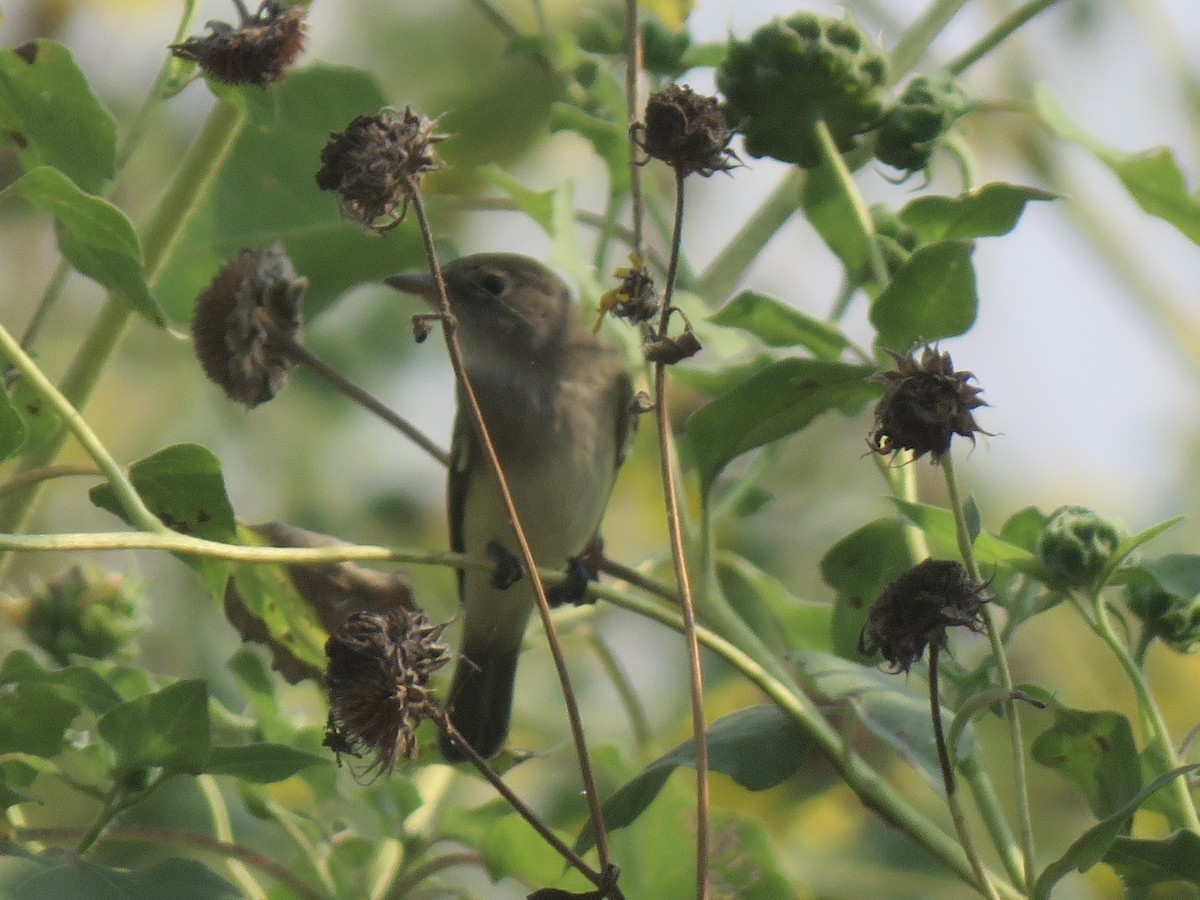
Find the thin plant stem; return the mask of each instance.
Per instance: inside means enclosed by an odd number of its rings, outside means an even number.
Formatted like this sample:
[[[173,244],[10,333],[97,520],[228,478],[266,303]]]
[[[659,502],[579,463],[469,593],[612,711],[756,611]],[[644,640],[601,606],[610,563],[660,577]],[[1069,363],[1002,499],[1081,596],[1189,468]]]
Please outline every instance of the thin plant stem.
[[[697,881],[696,892],[697,900],[704,900],[708,895],[709,848],[709,766],[703,690],[703,670],[696,630],[696,614],[687,562],[678,489],[673,463],[675,453],[667,394],[666,364],[657,362],[654,369],[657,426],[668,531],[680,600],[689,665],[693,734],[696,758],[697,788]],[[667,337],[672,308],[671,303],[681,246],[684,209],[684,173],[675,169],[676,200],[671,253],[658,332],[659,340]]]
[[[498,7],[488,0],[470,0],[473,4],[497,30],[510,40],[520,36],[521,31]]]
[[[1098,590],[1090,599],[1095,618],[1094,626],[1098,634],[1117,657],[1134,690],[1149,746],[1148,755],[1157,757],[1162,771],[1178,768],[1180,762],[1158,704],[1146,680],[1145,675],[1116,633],[1102,594]],[[1194,832],[1200,833],[1200,817],[1192,800],[1186,778],[1176,778],[1170,783],[1169,788],[1182,820]]]
[[[1000,632],[988,604],[983,604],[981,612],[1002,687],[1006,693],[1003,703],[1009,736],[1022,851],[1024,858],[1025,888],[1032,897],[1036,885],[1035,852],[1022,731],[1018,714],[1011,672]],[[959,550],[968,573],[973,580],[982,585],[984,580],[973,551],[973,544],[967,524],[951,453],[946,452],[940,460],[956,525],[956,534]]]
[[[643,259],[644,237],[642,183],[642,167],[639,160],[639,148],[634,138],[634,126],[637,121],[641,107],[638,86],[643,63],[643,48],[638,16],[638,0],[625,0],[625,25],[628,50],[625,72],[625,90],[629,130],[630,194],[632,224],[632,239],[631,250],[639,259]]]
[[[990,900],[1000,900],[975,847],[957,792],[954,774],[954,764],[947,749],[941,710],[938,670],[940,648],[937,641],[932,641],[929,646],[929,673],[928,677],[930,708],[936,747],[943,780],[948,808],[962,847],[975,874],[979,891]]]
[[[679,594],[668,587],[652,580],[643,575],[635,569],[606,557],[601,560],[598,568],[600,572],[622,581],[676,605],[680,603]]]
[[[1026,4],[1010,13],[977,42],[949,63],[946,68],[949,73],[955,76],[959,75],[994,49],[1034,17],[1059,2],[1059,0],[1030,0]]]
[[[897,82],[915,66],[944,28],[966,4],[969,0],[933,0],[923,15],[914,22],[900,37],[890,55],[890,77],[893,82]]]
[[[281,329],[260,308],[257,320],[267,333],[272,343],[282,346],[290,358],[305,365],[328,384],[399,431],[444,467],[449,465],[449,454],[409,421],[395,412],[368,392],[342,375],[301,343]]]
[[[487,866],[484,856],[480,853],[462,852],[441,855],[431,858],[401,874],[395,881],[386,895],[387,900],[402,900],[413,889],[417,887],[428,878],[450,868],[465,866],[483,869]]]
[[[605,883],[605,874],[593,869],[571,848],[564,843],[503,780],[459,733],[447,715],[439,714],[434,717],[439,727],[444,729],[449,737],[481,774],[516,812],[569,864],[595,885],[600,886]],[[620,892],[614,892],[611,896],[616,897]]]
[[[19,491],[38,482],[73,476],[82,476],[103,477],[104,473],[94,465],[84,464],[58,464],[16,475],[0,484],[0,499],[9,493]]]
[[[818,119],[813,126],[821,152],[822,163],[829,168],[844,198],[851,208],[868,261],[873,279],[881,290],[887,283],[889,279],[886,263],[878,241],[873,221],[868,207],[854,183],[852,175],[834,140],[827,124],[823,119]]]
[[[564,703],[577,755],[583,788],[596,841],[597,851],[603,870],[612,865],[603,815],[589,757],[580,713],[542,579],[537,573],[537,565],[517,512],[501,463],[489,435],[482,412],[470,382],[457,336],[457,322],[453,314],[421,194],[411,177],[408,184],[412,207],[417,217],[430,269],[438,288],[438,297],[443,334],[454,373],[463,395],[472,423],[490,467],[497,478],[497,485],[515,534],[523,564],[533,588],[546,637],[564,695]]]
[[[1024,882],[1024,865],[1019,845],[1009,826],[1008,822],[987,772],[973,755],[968,755],[960,760],[958,769],[966,782],[1007,874],[1015,885]]]
[[[295,876],[291,871],[267,857],[242,845],[215,840],[206,836],[164,828],[135,825],[113,825],[105,832],[106,840],[146,843],[183,847],[245,862],[287,887],[303,900],[327,900],[324,896]],[[58,843],[77,840],[85,834],[85,829],[76,827],[21,828],[14,837],[22,841],[39,840]]]
[[[589,628],[586,632],[585,639],[592,650],[617,693],[629,719],[634,743],[639,754],[644,757],[649,757],[652,743],[651,729],[645,708],[633,687],[628,675],[604,638],[593,629]]]
[[[232,150],[246,122],[246,115],[235,103],[220,101],[213,109],[150,220],[142,230],[144,272],[148,284],[153,287],[162,273],[173,249]],[[60,384],[60,392],[76,410],[83,411],[111,357],[135,314],[123,298],[110,295]],[[29,489],[0,503],[0,532],[18,532],[27,523],[40,492],[39,485],[31,485]],[[64,424],[54,435],[21,461],[17,474],[44,468],[57,460],[70,432]],[[0,576],[11,561],[11,557],[0,558]]]
[[[225,844],[234,844],[234,837],[228,807],[214,776],[206,773],[196,777],[196,784],[209,810],[212,822],[214,835],[217,842]],[[251,900],[264,900],[267,896],[266,892],[254,877],[242,860],[236,857],[226,857],[226,865],[231,875],[245,896]]]
[[[125,474],[80,414],[37,366],[8,331],[0,324],[0,355],[6,356],[43,400],[50,406],[104,474],[122,509],[137,528],[153,533],[160,533],[168,530],[144,504]]]

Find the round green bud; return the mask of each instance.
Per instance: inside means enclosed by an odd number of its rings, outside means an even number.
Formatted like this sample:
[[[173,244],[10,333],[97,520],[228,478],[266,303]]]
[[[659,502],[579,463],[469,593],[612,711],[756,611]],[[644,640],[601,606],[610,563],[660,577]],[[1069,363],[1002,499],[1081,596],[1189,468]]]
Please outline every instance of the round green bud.
[[[1037,548],[1038,554],[1057,583],[1069,587],[1088,587],[1095,581],[1111,558],[1121,540],[1120,528],[1087,508],[1080,506],[1063,506],[1051,514],[1038,540]]]
[[[742,132],[746,150],[756,157],[767,156],[813,169],[822,159],[814,124],[823,119],[841,153],[853,149],[858,136],[878,126],[883,111],[882,92],[887,76],[886,60],[853,23],[803,11],[785,19],[777,19],[753,33],[747,42],[732,40],[725,60],[716,73],[717,86],[727,99],[726,115],[732,125]]]
[[[50,581],[28,599],[25,606],[24,627],[29,640],[64,666],[72,655],[107,658],[118,654],[139,630],[137,593],[122,576],[99,569],[86,569],[76,566]]]
[[[883,255],[888,272],[893,275],[911,256],[921,243],[919,235],[909,226],[888,206],[881,204],[873,204],[869,211],[871,215],[878,243]],[[869,269],[863,273],[864,280],[870,277]]]
[[[1200,641],[1200,595],[1185,597],[1175,595],[1154,584],[1131,584],[1126,587],[1125,601],[1130,611],[1142,621],[1151,633],[1178,653],[1189,653]]]
[[[887,165],[910,172],[922,170],[927,166],[933,153],[957,120],[966,112],[968,105],[966,96],[955,80],[947,75],[918,76],[910,83],[897,102],[885,115],[878,129],[875,150],[876,158]]]

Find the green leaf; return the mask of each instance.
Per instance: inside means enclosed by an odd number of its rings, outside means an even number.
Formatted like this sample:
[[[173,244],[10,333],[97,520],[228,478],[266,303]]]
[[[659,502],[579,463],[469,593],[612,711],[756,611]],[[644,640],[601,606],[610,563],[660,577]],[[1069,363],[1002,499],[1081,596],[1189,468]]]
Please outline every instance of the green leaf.
[[[1002,183],[990,183],[974,191],[954,197],[936,196],[923,196],[908,203],[899,213],[899,217],[926,242],[971,240],[978,237],[999,236],[1009,233],[1016,225],[1027,204],[1032,201],[1048,201],[1057,199],[1057,195],[1034,188]]]
[[[66,259],[80,272],[126,300],[135,310],[154,324],[163,324],[163,315],[145,282],[141,246],[133,226],[121,210],[102,198],[85,192],[59,170],[43,165],[29,171],[2,191],[0,195],[20,196],[55,217],[59,247]]]
[[[528,216],[548,234],[554,234],[554,201],[555,191],[536,191],[523,185],[495,164],[490,164],[479,168],[475,171],[482,179],[508,196],[524,214]]]
[[[15,753],[26,753],[37,756],[52,757],[61,751],[66,743],[66,731],[80,711],[80,704],[61,695],[53,686],[34,682],[17,683],[12,689],[0,692],[0,754]]]
[[[28,434],[23,418],[14,407],[7,393],[0,389],[0,461],[7,459],[15,454],[26,441]]]
[[[1140,566],[1152,576],[1160,588],[1175,597],[1188,600],[1200,594],[1200,554],[1170,554],[1159,558],[1145,561]]]
[[[978,563],[985,568],[992,566],[1019,571],[1043,580],[1050,578],[1037,555],[1023,547],[1007,542],[984,531],[979,534],[974,543],[974,550]],[[938,551],[953,555],[957,553],[956,527],[953,514],[950,510],[919,503],[914,503],[897,498],[890,498],[894,504],[906,518],[910,520],[938,545]]]
[[[1191,831],[1179,830],[1166,839],[1154,840],[1118,836],[1102,860],[1111,866],[1123,880],[1127,889],[1143,887],[1161,883],[1178,881],[1200,886],[1200,836]]]
[[[298,272],[309,279],[304,311],[310,320],[349,288],[365,282],[377,282],[389,274],[424,265],[424,257],[413,217],[384,238],[364,233],[360,227],[340,216],[335,195],[318,190],[314,177],[320,165],[320,153],[332,132],[341,132],[359,114],[376,112],[388,102],[374,77],[360,70],[316,64],[292,71],[286,81],[271,87],[272,113],[247,124],[217,178],[209,199],[202,205],[155,288],[171,321],[189,323],[196,296],[207,286],[222,262],[244,247],[265,247],[282,240]]]
[[[519,815],[512,814],[502,818],[487,831],[481,846],[488,874],[496,881],[506,877],[516,878],[525,884],[546,887],[552,886],[571,891],[583,891],[593,886],[573,869],[565,874],[562,857]]]
[[[848,339],[835,327],[798,310],[773,297],[755,291],[747,290],[741,292],[723,308],[709,317],[713,323],[749,331],[769,346],[777,347],[803,346],[820,359],[836,360],[849,343]]]
[[[1144,545],[1149,543],[1183,521],[1183,516],[1178,516],[1151,526],[1138,533],[1121,540],[1112,554],[1096,583],[1102,586],[1108,582],[1119,567],[1138,549]]]
[[[929,343],[964,333],[974,324],[978,306],[974,269],[971,261],[972,245],[961,241],[944,241],[919,247],[900,268],[871,306],[870,321],[877,330],[879,343],[885,348],[904,353],[920,342]]]
[[[154,693],[135,698],[111,710],[100,719],[98,727],[100,734],[115,752],[117,771],[122,774],[134,773],[152,767],[161,767],[171,772],[198,774],[205,771],[205,763],[210,751],[210,724],[207,686],[203,680],[184,680],[172,684]]]
[[[175,900],[235,900],[242,895],[234,886],[195,860],[171,858],[160,860],[146,867],[132,870],[111,868],[71,854],[53,853],[33,855],[7,844],[0,856],[0,894],[8,900],[59,900],[63,898],[88,898],[92,900],[162,900],[165,896]]]
[[[628,191],[630,183],[629,164],[629,142],[625,124],[594,115],[573,104],[555,101],[550,108],[550,126],[552,131],[571,131],[577,133],[589,142],[608,168],[611,194],[621,195]]]
[[[967,532],[971,542],[973,544],[979,536],[982,530],[982,518],[980,510],[974,496],[968,496],[963,509],[963,515],[966,522]]]
[[[783,582],[740,555],[728,552],[718,554],[718,569],[726,595],[735,609],[772,648],[781,651],[800,649],[828,649],[833,607],[826,603],[805,602],[797,598]]]
[[[97,194],[115,174],[116,130],[114,119],[93,92],[66,47],[47,40],[35,40],[11,50],[0,51],[0,141],[15,147],[22,165],[27,171],[46,164],[60,171],[85,191]]]
[[[43,668],[28,652],[18,650],[8,654],[0,668],[0,684],[38,684],[48,686],[60,697],[99,714],[103,714],[123,702],[123,698],[106,679],[92,669],[82,666],[75,666],[54,670]]]
[[[1039,538],[1043,532],[1049,517],[1034,505],[1022,509],[1010,516],[1001,529],[999,537],[1006,542],[1019,547],[1035,554]]]
[[[716,478],[729,462],[746,452],[801,430],[820,414],[834,408],[851,415],[880,393],[881,387],[868,380],[874,369],[824,360],[784,359],[756,374],[693,414],[688,423],[691,448],[699,473],[702,493],[706,498]]]
[[[831,546],[821,560],[820,569],[823,579],[837,593],[831,625],[832,649],[840,656],[860,662],[867,662],[870,658],[858,652],[858,641],[872,604],[889,583],[916,563],[905,535],[905,524],[895,519],[877,519],[857,529]]]
[[[1163,774],[1144,787],[1125,805],[1083,833],[1059,859],[1047,866],[1037,880],[1032,900],[1049,900],[1053,886],[1073,869],[1083,873],[1103,859],[1116,840],[1128,829],[1129,820],[1145,800],[1172,780],[1198,768],[1200,764],[1190,764]]]
[[[804,734],[793,720],[774,705],[762,705],[740,710],[713,723],[707,730],[710,770],[726,774],[747,790],[760,791],[775,787],[793,775],[807,757],[810,749]],[[603,805],[605,825],[612,830],[623,828],[635,821],[661,791],[671,773],[679,766],[695,767],[695,740],[687,740],[653,762],[613,794]],[[589,824],[576,843],[576,851],[584,852],[594,844],[594,836]]]
[[[21,418],[26,434],[25,439],[18,452],[19,455],[27,455],[39,447],[57,431],[60,420],[53,410],[23,376],[17,375],[9,387],[12,406]]]
[[[1110,711],[1091,712],[1067,708],[1051,700],[1054,717],[1054,724],[1035,739],[1030,752],[1035,760],[1067,777],[1082,790],[1095,816],[1102,819],[1123,808],[1142,788],[1139,759],[1131,725],[1126,716]]]
[[[676,366],[673,372],[673,381],[683,384],[710,397],[716,397],[729,391],[746,380],[770,367],[777,361],[772,355],[763,352],[749,362],[721,368],[706,369],[699,366]]]
[[[1081,145],[1109,168],[1120,180],[1129,194],[1146,213],[1166,221],[1194,243],[1200,244],[1200,197],[1189,191],[1183,172],[1173,153],[1168,148],[1159,147],[1136,153],[1117,150],[1088,135],[1073,122],[1059,100],[1049,88],[1043,85],[1038,87],[1035,97],[1037,111],[1043,122],[1060,135]]]
[[[836,255],[852,278],[865,270],[870,258],[870,249],[857,216],[840,185],[839,179],[823,161],[818,167],[810,170],[802,188],[801,203],[805,216],[831,250]]]
[[[281,744],[267,743],[257,743],[238,746],[213,747],[203,765],[203,772],[216,775],[228,775],[257,784],[263,784],[281,781],[304,769],[314,766],[330,764],[331,760],[326,756],[319,756]]]
[[[148,508],[169,527],[183,534],[223,543],[236,543],[238,538],[234,514],[226,494],[219,459],[206,448],[196,444],[178,444],[167,447],[132,465],[129,471],[130,479]],[[183,555],[182,559],[197,572],[210,592],[218,599],[223,597],[229,570],[229,563]],[[109,485],[103,484],[89,490],[89,497],[94,504],[125,519],[124,513]]]

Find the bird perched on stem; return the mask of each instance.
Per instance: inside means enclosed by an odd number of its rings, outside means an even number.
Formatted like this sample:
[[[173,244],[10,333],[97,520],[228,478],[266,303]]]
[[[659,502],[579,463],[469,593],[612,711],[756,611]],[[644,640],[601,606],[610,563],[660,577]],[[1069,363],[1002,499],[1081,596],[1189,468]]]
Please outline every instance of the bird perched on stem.
[[[594,541],[632,431],[632,385],[622,356],[594,335],[582,320],[565,283],[541,263],[522,255],[485,253],[459,258],[442,271],[468,376],[510,489],[520,522],[539,567],[579,569],[578,558]],[[457,574],[463,613],[461,648],[445,707],[456,730],[485,759],[498,754],[507,738],[518,657],[525,629],[537,601],[527,581],[505,588],[493,573],[471,569]],[[515,534],[459,384],[447,487],[451,549],[477,556],[515,553]],[[438,288],[431,274],[390,276],[386,284],[438,304]],[[464,760],[463,751],[443,733],[440,748],[448,761]]]

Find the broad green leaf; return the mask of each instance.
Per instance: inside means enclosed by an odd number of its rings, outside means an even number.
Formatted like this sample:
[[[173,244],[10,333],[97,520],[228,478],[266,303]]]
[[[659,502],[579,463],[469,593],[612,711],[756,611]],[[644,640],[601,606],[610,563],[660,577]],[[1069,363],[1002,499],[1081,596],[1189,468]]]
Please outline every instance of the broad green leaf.
[[[340,216],[335,195],[318,190],[314,177],[320,165],[320,153],[332,133],[343,131],[357,115],[377,112],[388,102],[374,77],[360,70],[316,64],[292,71],[286,81],[271,88],[272,115],[247,124],[215,182],[210,198],[202,204],[155,289],[171,321],[189,323],[196,296],[206,287],[223,262],[245,247],[266,247],[282,240],[298,272],[310,280],[305,299],[306,316],[311,319],[350,287],[424,265],[424,257],[413,217],[385,237],[373,236]],[[428,202],[436,204],[436,190],[427,184]],[[404,323],[397,322],[397,337],[405,333]]]
[[[48,686],[61,698],[73,702],[98,714],[103,714],[123,702],[123,698],[104,677],[92,669],[82,666],[72,666],[61,669],[44,669],[27,651],[14,651],[6,657],[0,669],[0,684],[36,684]]]
[[[833,607],[826,603],[805,602],[797,598],[784,583],[743,557],[733,553],[723,552],[718,555],[718,569],[726,595],[735,609],[771,648],[782,652],[800,649],[828,650]]]
[[[971,259],[972,245],[962,241],[944,241],[919,247],[900,268],[870,307],[870,321],[877,331],[879,343],[886,348],[903,353],[920,343],[929,343],[964,333],[974,324],[978,306],[974,271]]]
[[[523,185],[495,164],[490,164],[476,169],[476,174],[508,196],[524,214],[528,216],[548,234],[553,234],[554,226],[554,191],[536,191]]]
[[[700,476],[701,491],[706,498],[716,478],[728,463],[742,454],[800,430],[821,413],[834,409],[853,415],[882,389],[868,379],[874,370],[868,367],[823,360],[784,359],[756,374],[693,414],[687,425],[691,448]]]
[[[1169,223],[1194,243],[1200,244],[1200,197],[1189,191],[1184,174],[1174,155],[1168,148],[1159,147],[1135,153],[1114,149],[1086,133],[1073,122],[1059,100],[1049,88],[1043,85],[1038,87],[1035,98],[1038,113],[1043,122],[1064,138],[1078,143],[1108,167],[1120,180],[1129,194],[1144,211]]]
[[[1166,882],[1184,882],[1200,887],[1200,836],[1191,831],[1179,830],[1166,839],[1154,840],[1118,836],[1103,858],[1104,862],[1111,866],[1123,880],[1127,889],[1143,887]]]
[[[972,544],[976,541],[982,530],[982,515],[974,496],[968,496],[963,507],[963,515],[966,522],[966,526],[968,535]]]
[[[716,397],[729,391],[738,385],[773,365],[776,360],[771,354],[762,353],[749,362],[738,364],[724,368],[706,369],[699,366],[676,366],[672,373],[674,382],[683,384],[710,397]]]
[[[1111,579],[1118,568],[1139,548],[1155,539],[1176,526],[1184,519],[1181,515],[1171,519],[1158,523],[1120,541],[1097,581],[1098,585],[1104,585]]]
[[[162,324],[163,316],[144,279],[141,245],[131,223],[120,209],[102,198],[85,192],[59,170],[46,166],[30,170],[2,191],[0,195],[20,196],[55,217],[59,247],[68,261],[80,272],[126,300],[136,311],[155,324]]]
[[[625,125],[593,114],[573,104],[562,102],[554,102],[551,107],[550,127],[552,131],[571,131],[577,133],[589,142],[608,168],[611,192],[620,195],[629,190],[629,140]]]
[[[39,447],[55,433],[61,422],[53,410],[27,381],[24,377],[17,375],[9,387],[12,406],[21,418],[25,432],[25,439],[18,452],[19,455],[27,455]]]
[[[916,563],[906,536],[904,524],[896,519],[878,519],[863,526],[836,542],[822,557],[820,568],[823,579],[837,593],[831,625],[831,635],[834,653],[851,660],[866,663],[869,659],[858,651],[858,641],[872,604],[882,593],[888,584]]]
[[[0,754],[23,753],[46,757],[54,756],[64,748],[66,731],[81,709],[79,703],[60,694],[53,686],[34,682],[20,682],[11,689],[0,691]]]
[[[129,471],[131,481],[148,508],[169,527],[183,534],[223,543],[236,543],[238,538],[233,511],[226,494],[219,461],[208,449],[196,444],[179,444],[167,447],[132,465]],[[223,597],[230,565],[222,561],[183,556],[183,560],[195,570],[215,598]],[[106,484],[92,488],[88,495],[94,504],[123,518],[124,513],[110,487]]]
[[[1022,509],[1010,516],[1001,529],[999,537],[1006,542],[1036,554],[1038,540],[1045,528],[1048,516],[1035,506],[1030,506]]]
[[[1035,760],[1067,777],[1080,788],[1094,814],[1101,819],[1124,807],[1142,788],[1139,759],[1130,722],[1123,715],[1109,711],[1094,712],[1071,709],[1051,701],[1054,717],[1054,724],[1035,739],[1030,752]]]
[[[66,47],[47,40],[35,40],[14,49],[0,51],[0,141],[15,147],[23,167],[28,170],[44,165],[53,167],[67,176],[84,191],[97,194],[115,174],[116,144],[116,122],[93,92]]]
[[[0,461],[7,459],[15,454],[26,441],[28,433],[23,419],[14,407],[7,393],[0,389]]]
[[[512,814],[499,820],[487,832],[481,846],[488,874],[496,881],[506,877],[518,878],[522,883],[542,888],[555,887],[570,891],[582,891],[595,888],[572,868],[565,872],[562,857],[538,835],[531,825],[518,815]],[[569,838],[561,836],[566,843]]]
[[[99,733],[114,750],[118,772],[126,774],[153,767],[161,767],[171,772],[198,774],[205,771],[205,763],[210,751],[210,723],[206,682],[199,680],[184,680],[172,684],[154,693],[129,700],[105,714],[99,721]]]
[[[168,897],[172,900],[236,900],[243,895],[230,883],[196,860],[174,858],[162,859],[146,867],[130,870],[104,866],[74,854],[54,853],[34,855],[6,844],[5,853],[0,854],[0,894],[8,900],[58,900],[62,898],[88,898],[92,900],[161,900]]]
[[[755,291],[747,290],[741,292],[723,308],[709,317],[713,323],[749,331],[769,346],[777,347],[803,346],[820,359],[836,360],[849,343],[848,339],[834,326],[810,316],[773,297]]]
[[[936,196],[923,196],[908,203],[899,213],[900,218],[926,242],[970,240],[974,238],[1005,235],[1015,227],[1027,204],[1032,201],[1048,201],[1056,199],[1057,195],[1034,188],[1002,183],[990,183],[974,191],[954,197]]]
[[[1151,575],[1161,589],[1175,597],[1189,600],[1200,595],[1200,554],[1170,554],[1159,558],[1142,562],[1141,567]]]
[[[801,679],[817,698],[832,702],[853,702],[855,719],[911,763],[927,780],[935,790],[943,791],[944,787],[930,715],[929,701],[926,694],[915,691],[902,677],[886,673],[834,655],[816,652],[802,652],[794,655],[799,668]],[[974,731],[968,724],[963,730],[959,746],[959,756],[968,756],[974,752]],[[943,708],[943,722],[952,721],[953,712]]]
[[[836,255],[852,278],[865,270],[870,256],[869,246],[855,211],[847,199],[834,173],[823,163],[809,171],[802,188],[801,203],[805,216],[831,250]]]
[[[281,744],[265,743],[247,744],[249,745],[213,747],[203,765],[203,772],[216,775],[228,775],[257,784],[263,784],[281,781],[308,767],[331,764],[327,756],[319,756]]]
[[[1053,886],[1073,870],[1085,872],[1104,858],[1114,843],[1128,828],[1130,819],[1145,800],[1172,780],[1198,768],[1200,764],[1183,766],[1163,774],[1144,787],[1123,807],[1096,824],[1077,839],[1059,859],[1048,865],[1037,879],[1032,900],[1049,900]]]
[[[707,730],[710,770],[724,773],[749,791],[763,791],[780,784],[795,773],[808,755],[810,749],[803,733],[793,720],[775,706],[761,705],[738,711],[715,722]],[[688,740],[653,762],[611,796],[603,805],[605,825],[613,830],[625,827],[637,819],[661,791],[671,773],[679,766],[695,767],[695,745],[693,740]],[[576,844],[577,851],[584,852],[594,844],[594,838],[590,825],[584,830]]]
[[[976,538],[973,549],[977,560],[983,568],[994,567],[1016,570],[1043,580],[1049,577],[1044,566],[1035,554],[1020,546],[1008,542],[983,531]],[[910,502],[897,498],[890,498],[903,515],[911,521],[936,543],[938,551],[953,555],[957,553],[956,530],[953,513],[949,510],[924,504]]]

